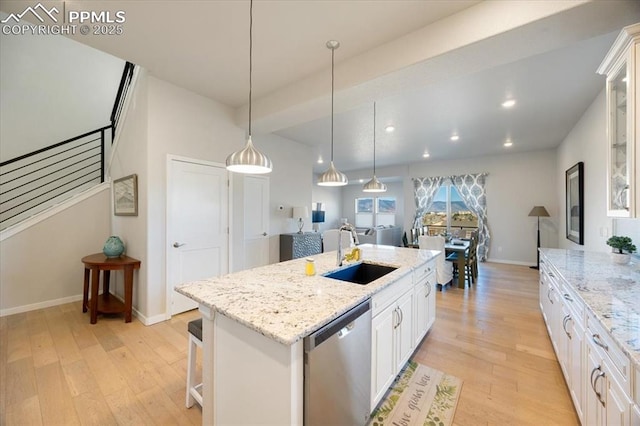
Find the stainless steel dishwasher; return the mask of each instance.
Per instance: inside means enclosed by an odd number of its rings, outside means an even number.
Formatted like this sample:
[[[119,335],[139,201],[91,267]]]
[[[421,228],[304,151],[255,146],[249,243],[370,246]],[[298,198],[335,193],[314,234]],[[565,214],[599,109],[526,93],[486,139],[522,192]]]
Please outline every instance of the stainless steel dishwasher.
[[[325,425],[345,425],[351,426],[367,424],[370,412],[371,362],[371,316],[370,302],[369,298],[304,339],[304,426]]]

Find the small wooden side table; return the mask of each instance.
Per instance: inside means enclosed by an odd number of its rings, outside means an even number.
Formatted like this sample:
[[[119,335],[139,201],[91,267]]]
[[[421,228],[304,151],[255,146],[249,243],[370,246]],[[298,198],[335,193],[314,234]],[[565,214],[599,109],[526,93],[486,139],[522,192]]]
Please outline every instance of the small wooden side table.
[[[83,312],[90,310],[90,323],[94,325],[97,321],[97,313],[125,313],[125,322],[128,323],[132,321],[132,305],[133,273],[134,269],[139,269],[141,262],[138,260],[124,255],[117,258],[108,258],[102,253],[97,253],[81,258],[84,265]],[[115,297],[111,295],[109,291],[110,279],[110,270],[124,270],[124,285],[125,295],[123,303]],[[100,271],[103,271],[103,290],[102,297],[99,297],[99,281]],[[91,274],[91,299],[88,299],[90,276]]]

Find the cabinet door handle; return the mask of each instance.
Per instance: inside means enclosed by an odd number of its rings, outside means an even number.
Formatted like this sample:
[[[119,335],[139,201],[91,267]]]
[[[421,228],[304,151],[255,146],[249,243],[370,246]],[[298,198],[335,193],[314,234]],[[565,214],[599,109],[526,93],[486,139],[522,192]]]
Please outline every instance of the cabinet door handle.
[[[398,325],[399,327],[402,324],[403,320],[403,313],[400,307],[398,307],[398,310],[400,319]]]
[[[569,294],[568,293],[564,293],[563,295],[564,299],[568,301],[573,302],[573,300]]]
[[[565,332],[565,333],[568,337],[570,339],[572,338],[571,334],[568,332],[566,326],[569,320],[570,322],[571,318],[570,314],[568,314],[564,317],[563,322],[563,328]]]
[[[553,289],[553,287],[549,287],[549,289],[547,293],[548,298],[551,303],[554,304],[553,300],[551,299],[550,294]]]
[[[592,337],[592,341],[599,346],[608,351],[608,345],[602,342],[600,338],[599,334],[593,334]]]
[[[426,285],[428,289],[428,292],[426,293],[425,298],[427,298],[429,297],[432,290],[432,286],[430,282],[428,281],[427,280]]]
[[[554,273],[549,271],[548,274],[550,277],[555,277],[555,275],[553,274]]]
[[[602,371],[600,366],[598,365],[597,367],[592,370],[590,379],[592,388],[602,406],[605,407],[605,402],[602,398],[602,397],[601,393],[596,390],[596,385],[599,378],[605,377],[605,373]],[[598,372],[597,376],[595,373]],[[595,379],[594,377],[595,374]]]

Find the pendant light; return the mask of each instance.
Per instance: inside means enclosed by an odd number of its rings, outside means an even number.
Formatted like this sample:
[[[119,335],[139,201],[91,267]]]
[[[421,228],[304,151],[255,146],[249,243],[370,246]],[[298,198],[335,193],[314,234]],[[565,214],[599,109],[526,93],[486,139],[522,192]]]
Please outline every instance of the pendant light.
[[[375,129],[376,123],[376,105],[374,101],[374,115],[373,126],[374,124],[373,133],[373,178],[363,186],[363,192],[386,192],[387,188],[385,184],[379,181],[376,176],[375,159],[376,155],[375,151],[376,141],[376,133]]]
[[[333,162],[334,144],[333,140],[334,138],[334,55],[335,51],[340,45],[338,41],[331,40],[326,43],[327,48],[332,51],[332,63],[331,68],[332,74],[331,81],[331,160],[329,168],[319,177],[317,185],[321,186],[344,186],[348,184],[347,176],[336,169]]]
[[[250,40],[249,47],[249,106],[248,138],[244,148],[229,155],[226,160],[226,168],[230,171],[239,173],[262,174],[271,172],[273,167],[271,161],[268,157],[257,150],[253,145],[251,137],[252,89],[252,14],[253,0],[250,0],[250,21],[249,36]]]

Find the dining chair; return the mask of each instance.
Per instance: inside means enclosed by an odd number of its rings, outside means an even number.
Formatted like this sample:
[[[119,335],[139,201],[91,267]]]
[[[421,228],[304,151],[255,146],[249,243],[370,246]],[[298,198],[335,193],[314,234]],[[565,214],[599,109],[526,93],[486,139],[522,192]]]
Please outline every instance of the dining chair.
[[[453,281],[453,268],[451,263],[445,260],[445,238],[441,236],[419,236],[419,249],[425,249],[438,250],[442,253],[436,258],[436,281],[442,288]]]
[[[469,248],[465,252],[465,279],[470,285],[476,283],[478,274],[477,255],[477,250],[478,240],[474,233],[469,240],[470,241]],[[457,267],[458,253],[453,253],[446,257],[446,260],[453,263],[453,275],[457,276],[458,272]]]

